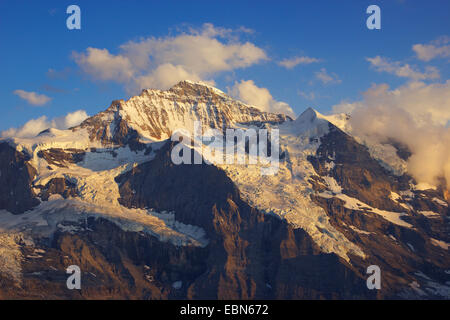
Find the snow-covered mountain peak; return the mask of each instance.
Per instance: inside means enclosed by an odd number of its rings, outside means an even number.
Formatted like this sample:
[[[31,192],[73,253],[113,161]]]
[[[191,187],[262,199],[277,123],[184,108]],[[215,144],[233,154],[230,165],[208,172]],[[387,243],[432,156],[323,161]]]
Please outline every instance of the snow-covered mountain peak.
[[[163,96],[176,98],[195,99],[206,99],[217,98],[230,101],[234,99],[219,89],[207,83],[199,81],[182,80],[167,90],[153,89],[151,88],[143,89],[139,96],[142,97]]]
[[[123,144],[130,140],[126,137],[131,134],[140,139],[158,141],[168,139],[175,130],[182,129],[192,130],[194,121],[200,121],[204,129],[211,128],[228,128],[240,123],[266,122],[281,123],[290,119],[287,115],[264,112],[241,102],[230,97],[218,89],[203,83],[188,81],[182,81],[167,91],[149,89],[143,90],[140,95],[132,97],[128,101],[120,100],[113,101],[108,109],[84,121],[78,128],[86,128],[89,132],[92,140],[96,140],[108,145],[115,144]]]

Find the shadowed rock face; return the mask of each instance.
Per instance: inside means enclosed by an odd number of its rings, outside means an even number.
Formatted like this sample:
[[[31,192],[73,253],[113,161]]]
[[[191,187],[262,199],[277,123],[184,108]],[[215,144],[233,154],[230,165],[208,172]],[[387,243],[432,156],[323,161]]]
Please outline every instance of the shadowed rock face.
[[[273,298],[293,299],[306,298],[354,298],[371,297],[372,293],[365,288],[365,279],[333,254],[322,254],[307,234],[302,229],[294,229],[285,222],[275,217],[265,215],[252,208],[240,198],[238,190],[224,172],[213,166],[203,165],[173,165],[170,159],[171,145],[167,144],[160,152],[155,160],[138,166],[131,171],[117,178],[120,188],[122,206],[147,208],[175,211],[176,219],[186,224],[193,224],[205,229],[210,242],[205,249],[207,253],[206,259],[207,271],[189,283],[186,298],[236,299]]]
[[[170,159],[171,143],[167,143],[153,161],[137,166],[133,170],[118,177],[122,204],[129,207],[151,207],[157,210],[174,210],[178,221],[199,226],[206,230],[209,243],[206,247],[179,247],[163,242],[148,234],[124,231],[107,220],[90,218],[79,226],[80,230],[74,233],[57,231],[52,238],[35,239],[35,247],[23,246],[22,282],[19,286],[0,276],[0,297],[8,298],[57,299],[279,299],[302,299],[375,298],[374,292],[366,290],[365,276],[333,254],[323,254],[303,229],[294,229],[284,221],[272,216],[265,215],[252,208],[240,198],[238,190],[224,172],[214,166],[202,165],[173,165]],[[67,291],[65,269],[72,264],[80,266],[82,273],[82,290]],[[47,188],[59,193],[66,188],[65,181],[50,181]],[[182,281],[182,287],[178,289],[172,288],[175,281]],[[44,250],[36,259],[36,249]]]
[[[0,298],[61,299],[326,299],[399,298],[401,293],[397,289],[406,287],[418,277],[413,275],[419,269],[439,282],[445,282],[445,270],[449,268],[448,256],[443,256],[441,250],[429,242],[428,235],[440,235],[444,224],[418,216],[409,219],[418,229],[412,230],[391,224],[377,216],[346,209],[340,199],[325,199],[319,197],[312,199],[327,211],[333,226],[364,249],[367,259],[351,256],[351,265],[333,254],[323,254],[306,232],[301,229],[294,229],[284,221],[272,216],[260,213],[240,198],[239,190],[221,169],[207,165],[174,165],[169,157],[174,143],[168,142],[151,162],[147,162],[116,178],[120,188],[121,204],[128,207],[153,208],[157,211],[175,211],[177,221],[202,227],[206,231],[209,244],[205,247],[177,247],[144,233],[126,232],[107,220],[89,218],[76,233],[58,231],[52,238],[36,240],[35,247],[23,246],[23,279],[20,287],[0,275]],[[82,271],[83,286],[81,291],[67,291],[65,267],[73,264],[79,265]],[[52,179],[40,193],[43,198],[55,193],[73,197],[71,183],[62,179]],[[382,291],[369,291],[366,286],[366,267],[372,263],[382,268]],[[329,151],[323,145],[314,161],[325,168],[326,157],[319,157]],[[36,247],[45,250],[39,258],[33,257]],[[366,157],[363,161],[353,161],[356,167],[365,167]],[[395,180],[387,172],[385,178],[395,187]],[[182,281],[181,289],[173,289],[173,282]],[[358,233],[349,226],[365,231],[370,234]],[[412,244],[414,253],[405,243]],[[346,186],[352,191],[352,183]],[[334,161],[339,165],[337,154]],[[390,234],[398,240],[389,239]]]
[[[49,165],[60,167],[67,167],[67,163],[77,163],[83,161],[86,152],[80,150],[68,149],[68,150],[51,148],[47,150],[42,150],[38,152],[38,157],[45,159]]]
[[[4,209],[15,214],[21,213],[38,205],[39,202],[31,188],[31,184],[36,174],[36,170],[26,162],[30,159],[25,154],[18,152],[7,143],[0,143],[0,209]]]
[[[40,198],[45,201],[48,201],[49,197],[54,194],[58,194],[66,199],[69,197],[76,197],[78,194],[77,190],[77,186],[73,183],[63,178],[54,178],[49,181],[41,191],[39,195]]]
[[[145,145],[139,141],[140,134],[137,131],[129,126],[121,113],[123,100],[113,101],[111,105],[107,110],[85,120],[79,127],[79,128],[88,130],[91,141],[99,141],[106,146],[124,146],[128,145],[132,151],[139,151],[145,149]]]

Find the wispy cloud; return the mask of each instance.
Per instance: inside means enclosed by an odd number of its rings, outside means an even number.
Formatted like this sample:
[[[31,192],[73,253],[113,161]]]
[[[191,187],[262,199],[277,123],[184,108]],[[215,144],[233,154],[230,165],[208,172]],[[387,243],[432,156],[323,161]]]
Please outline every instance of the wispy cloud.
[[[109,50],[90,47],[83,53],[74,52],[73,57],[75,61],[84,72],[95,79],[113,81],[123,84],[131,94],[143,88],[153,88],[166,89],[178,82],[186,79],[210,82],[212,77],[221,72],[231,71],[240,68],[244,68],[268,59],[264,50],[249,42],[239,41],[239,34],[252,32],[248,29],[242,28],[235,30],[215,27],[211,24],[205,24],[199,29],[191,29],[187,32],[178,35],[158,38],[145,38],[138,41],[130,41],[120,46],[119,54],[113,54]]]
[[[284,67],[288,69],[292,69],[298,65],[315,63],[320,62],[320,59],[315,58],[306,56],[295,56],[297,57],[288,58],[278,62],[279,65]]]
[[[13,93],[29,103],[29,104],[37,106],[43,106],[53,99],[43,94],[41,94],[34,92],[29,92],[19,89],[13,92]]]
[[[450,57],[450,36],[443,36],[427,44],[417,44],[413,45],[412,49],[416,54],[418,59],[425,61],[429,61],[435,58],[446,58]]]
[[[49,120],[46,116],[39,117],[39,118],[30,120],[22,126],[18,128],[11,128],[7,130],[1,132],[1,138],[11,137],[26,138],[34,137],[41,132],[49,128],[63,129],[67,129],[78,125],[88,117],[86,111],[82,110],[78,110],[64,116],[55,118]]]
[[[229,90],[229,94],[234,97],[239,99],[248,104],[257,107],[263,111],[275,113],[282,113],[290,116],[295,118],[295,115],[291,107],[287,103],[275,100],[272,96],[267,88],[258,87],[253,80],[248,80],[246,81],[242,80],[239,82],[235,82],[234,86]]]
[[[390,59],[378,56],[371,58],[367,58],[371,65],[376,71],[381,72],[385,72],[401,77],[408,78],[413,80],[417,80],[438,79],[440,76],[439,71],[435,67],[429,66],[426,67],[424,72],[419,71],[414,67],[408,64],[403,63],[396,61],[391,61]]]
[[[320,71],[316,72],[315,74],[315,78],[320,81],[324,84],[338,84],[342,82],[337,75],[338,74],[332,73],[328,73],[326,69],[325,68],[321,68]]]

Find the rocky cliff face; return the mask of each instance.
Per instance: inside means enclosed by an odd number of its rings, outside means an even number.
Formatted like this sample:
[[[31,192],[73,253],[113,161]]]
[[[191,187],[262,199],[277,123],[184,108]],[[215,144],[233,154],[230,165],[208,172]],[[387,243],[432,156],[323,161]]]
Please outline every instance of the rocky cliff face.
[[[322,254],[309,236],[302,229],[294,229],[285,222],[275,217],[265,215],[250,207],[240,196],[238,189],[222,170],[205,164],[196,166],[188,165],[174,166],[170,158],[170,145],[166,145],[152,162],[143,164],[116,179],[120,185],[121,203],[126,206],[152,207],[158,210],[169,209],[174,211],[177,220],[202,227],[206,232],[209,242],[206,258],[207,271],[188,285],[187,298],[214,299],[256,299],[277,298],[281,299],[322,298],[356,298],[371,297],[370,293],[364,290],[365,280],[348,265],[339,260],[336,255]]]
[[[0,298],[89,299],[111,298],[128,299],[317,299],[450,298],[449,205],[443,187],[420,191],[407,173],[399,174],[373,155],[371,150],[343,131],[347,117],[341,116],[325,117],[310,108],[294,121],[285,116],[265,113],[232,99],[219,90],[206,85],[185,81],[167,91],[147,90],[127,101],[114,101],[106,111],[88,119],[79,126],[65,131],[50,129],[33,139],[14,139],[0,143]],[[221,164],[175,165],[171,159],[172,149],[179,143],[167,140],[173,131],[182,127],[188,128],[199,119],[205,128],[271,128],[280,130],[280,162],[275,175],[261,175],[261,164]],[[75,264],[82,269],[82,290],[67,290],[65,268]],[[366,268],[377,264],[382,272],[382,290],[368,290]],[[407,149],[397,159],[408,156]]]

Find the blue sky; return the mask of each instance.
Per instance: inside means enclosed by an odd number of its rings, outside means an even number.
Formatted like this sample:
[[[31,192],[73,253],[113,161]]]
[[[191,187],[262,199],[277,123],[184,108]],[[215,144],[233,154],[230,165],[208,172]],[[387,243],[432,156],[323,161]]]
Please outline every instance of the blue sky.
[[[180,62],[185,70],[204,80],[213,80],[217,87],[227,92],[243,81],[252,80],[256,88],[267,88],[275,102],[285,102],[298,114],[311,105],[323,113],[330,112],[332,106],[344,101],[355,101],[374,84],[386,83],[393,89],[411,81],[422,81],[426,83],[444,83],[449,77],[449,58],[446,54],[450,32],[450,1],[425,1],[396,0],[384,1],[231,1],[37,1],[0,0],[0,65],[2,72],[0,83],[1,111],[0,130],[21,126],[26,122],[44,115],[51,119],[81,109],[92,115],[107,108],[112,100],[127,98],[141,87],[134,87],[137,75],[124,75],[122,69],[111,75],[104,68],[87,59],[89,55],[87,48],[106,49],[112,62],[129,59],[119,47],[126,43],[138,44],[149,38],[162,45],[184,34],[192,34],[219,42],[228,48],[233,45],[242,46],[247,43],[265,57],[253,57],[243,66],[239,63],[240,53],[225,67],[212,68],[210,72],[189,65],[190,60]],[[66,7],[76,3],[81,9],[81,30],[68,30],[66,26]],[[368,30],[366,26],[366,7],[376,3],[381,9],[381,30]],[[160,84],[153,73],[158,64],[138,69],[139,76],[152,75],[146,83]],[[279,65],[281,61],[298,57],[314,59],[309,63],[302,63],[290,68]],[[421,57],[412,47],[417,44],[434,46],[435,52]],[[21,92],[34,92],[50,99],[23,99]],[[224,35],[206,34],[205,22],[218,34],[223,30]],[[169,59],[163,55],[173,53],[160,49],[157,53],[160,60]],[[171,59],[171,64],[177,68],[177,59]]]

